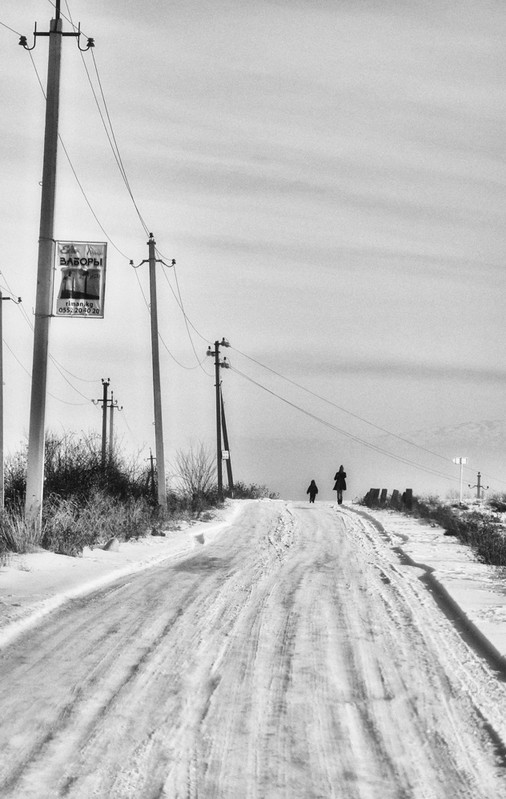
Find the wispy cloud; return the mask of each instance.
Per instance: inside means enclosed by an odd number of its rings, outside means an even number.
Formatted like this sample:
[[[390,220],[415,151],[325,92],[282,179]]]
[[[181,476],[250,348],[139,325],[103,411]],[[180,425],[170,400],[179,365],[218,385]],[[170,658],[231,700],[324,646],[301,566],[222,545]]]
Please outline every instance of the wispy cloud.
[[[382,356],[375,359],[332,357],[320,357],[314,354],[304,364],[304,373],[310,376],[320,375],[339,376],[350,375],[373,379],[394,380],[405,379],[409,381],[420,381],[457,382],[472,384],[506,384],[506,368],[499,366],[495,368],[489,366],[483,367],[470,364],[443,363],[436,360],[430,362],[426,361],[394,359]],[[264,360],[276,360],[276,353],[263,353]],[[288,366],[293,359],[292,367],[296,365],[295,360],[288,354],[284,359]]]

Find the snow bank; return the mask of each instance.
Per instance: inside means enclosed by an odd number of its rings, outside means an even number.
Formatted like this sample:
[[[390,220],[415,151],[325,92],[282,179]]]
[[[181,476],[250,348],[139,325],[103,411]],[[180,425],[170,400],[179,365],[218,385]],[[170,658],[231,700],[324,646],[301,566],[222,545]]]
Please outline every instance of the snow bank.
[[[442,528],[432,523],[392,511],[378,509],[362,511],[354,506],[353,510],[378,522],[386,535],[390,537],[410,563],[424,569],[430,584],[458,614],[464,624],[468,627],[499,666],[506,668],[506,570],[501,567],[484,565],[478,561],[470,548],[464,545],[455,537],[446,535]]]
[[[217,537],[236,517],[245,503],[239,500],[227,502],[223,509],[215,511],[211,521],[183,525],[177,531],[166,531],[164,536],[148,536],[135,540],[121,542],[117,551],[85,548],[82,557],[76,558],[41,550],[33,553],[11,556],[8,564],[0,568],[0,646],[6,645],[26,629],[71,598],[89,593],[122,577],[151,567],[168,559],[184,556],[196,546],[201,546]]]

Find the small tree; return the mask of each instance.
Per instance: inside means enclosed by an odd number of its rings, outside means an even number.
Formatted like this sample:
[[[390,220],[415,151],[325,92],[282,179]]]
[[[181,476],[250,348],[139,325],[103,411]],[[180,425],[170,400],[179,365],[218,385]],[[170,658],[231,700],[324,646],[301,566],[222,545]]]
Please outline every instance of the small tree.
[[[178,450],[176,454],[176,477],[179,489],[183,495],[189,499],[192,511],[200,513],[205,504],[215,504],[217,499],[215,482],[216,470],[213,454],[201,441],[198,445],[191,445],[188,451]]]

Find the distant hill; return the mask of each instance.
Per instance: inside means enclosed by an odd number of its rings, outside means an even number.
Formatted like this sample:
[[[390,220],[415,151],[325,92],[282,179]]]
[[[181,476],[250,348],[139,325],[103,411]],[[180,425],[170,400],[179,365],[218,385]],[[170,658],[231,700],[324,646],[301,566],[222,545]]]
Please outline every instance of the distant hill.
[[[451,457],[468,456],[472,453],[506,453],[506,420],[483,420],[481,421],[471,421],[450,426],[423,429],[401,434],[401,437],[413,442],[417,445],[432,450],[436,453]],[[392,436],[382,436],[383,441],[395,442],[402,445],[399,441]]]

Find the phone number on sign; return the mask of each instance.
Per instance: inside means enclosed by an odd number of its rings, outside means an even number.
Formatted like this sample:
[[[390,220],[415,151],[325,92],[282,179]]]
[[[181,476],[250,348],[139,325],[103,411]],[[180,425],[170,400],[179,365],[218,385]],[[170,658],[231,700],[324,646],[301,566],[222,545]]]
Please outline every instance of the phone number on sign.
[[[82,316],[89,315],[95,315],[100,316],[100,311],[98,308],[86,307],[80,307],[61,307],[57,309],[59,315],[78,315]]]

